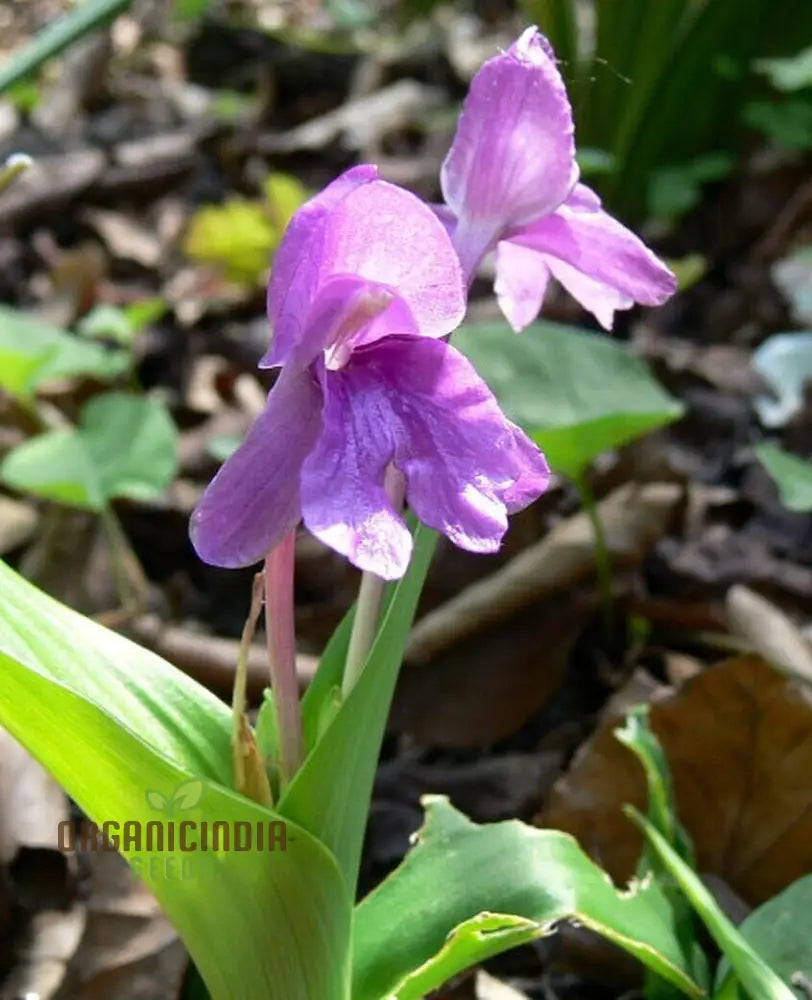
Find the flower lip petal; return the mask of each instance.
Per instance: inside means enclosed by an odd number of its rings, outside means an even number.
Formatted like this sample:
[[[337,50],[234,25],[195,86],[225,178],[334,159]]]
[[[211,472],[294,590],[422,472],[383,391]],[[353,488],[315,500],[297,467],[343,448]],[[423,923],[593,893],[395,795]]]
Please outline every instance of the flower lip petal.
[[[475,552],[495,552],[507,527],[507,513],[527,505],[545,489],[550,475],[542,455],[523,433],[504,418],[493,395],[463,355],[441,340],[392,335],[357,349],[345,370],[323,374],[326,397],[324,430],[303,468],[302,487],[303,517],[308,528],[359,566],[386,578],[401,574],[406,545],[382,487],[385,468],[391,462],[406,475],[408,502],[423,521],[446,534],[455,544]]]
[[[385,470],[393,454],[390,424],[358,396],[356,382],[351,373],[359,370],[355,362],[342,371],[330,372],[321,367],[321,382],[325,392],[324,425],[316,445],[303,464],[301,482],[302,509],[305,526],[320,540],[348,558],[359,569],[372,572],[384,579],[399,579],[407,568],[412,546],[411,535],[400,514],[395,511],[384,487]]]
[[[269,395],[265,408],[252,426],[244,442],[226,461],[209,485],[193,513],[190,524],[191,539],[200,559],[210,564],[230,568],[251,565],[264,557],[300,519],[299,478],[301,467],[317,436],[321,425],[321,394],[310,374],[283,371]]]
[[[471,274],[480,258],[512,227],[519,226],[552,212],[564,201],[577,181],[572,113],[563,82],[546,40],[533,28],[526,31],[510,49],[486,62],[472,80],[450,151],[441,169],[441,185],[445,201],[459,220],[454,239],[466,273]]]

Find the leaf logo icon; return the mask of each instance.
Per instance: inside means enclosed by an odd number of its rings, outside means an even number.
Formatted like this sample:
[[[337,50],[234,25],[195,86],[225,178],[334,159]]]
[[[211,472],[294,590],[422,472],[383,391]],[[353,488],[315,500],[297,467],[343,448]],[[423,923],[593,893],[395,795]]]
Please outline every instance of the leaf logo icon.
[[[191,780],[180,785],[172,795],[171,804],[173,810],[182,811],[190,810],[194,808],[198,805],[202,798],[204,789],[203,782],[199,780]]]
[[[145,797],[150,808],[158,812],[165,812],[169,811],[169,800],[160,792],[152,790],[148,790]]]

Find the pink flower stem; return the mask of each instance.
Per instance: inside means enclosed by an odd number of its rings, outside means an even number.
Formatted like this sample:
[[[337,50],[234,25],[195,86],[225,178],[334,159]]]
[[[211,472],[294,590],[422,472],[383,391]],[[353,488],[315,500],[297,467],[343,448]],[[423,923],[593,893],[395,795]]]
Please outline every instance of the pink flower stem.
[[[362,575],[342,683],[342,694],[345,698],[357,682],[377,635],[380,622],[381,608],[386,581],[366,570]],[[401,511],[405,498],[405,479],[402,473],[390,464],[386,471],[384,485],[395,510]]]
[[[296,666],[293,581],[294,574],[295,528],[265,558],[265,608],[267,643],[278,739],[280,780],[283,786],[291,780],[303,762],[305,755]]]

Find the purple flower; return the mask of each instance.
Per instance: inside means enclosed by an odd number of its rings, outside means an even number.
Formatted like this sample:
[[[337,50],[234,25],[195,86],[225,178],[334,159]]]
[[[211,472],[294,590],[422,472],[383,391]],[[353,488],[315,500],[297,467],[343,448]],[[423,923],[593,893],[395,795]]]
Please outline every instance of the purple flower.
[[[470,277],[486,253],[496,250],[496,294],[505,316],[517,332],[529,324],[539,312],[550,276],[555,277],[607,329],[611,327],[615,310],[630,308],[635,303],[661,305],[676,289],[675,277],[637,237],[601,209],[599,197],[578,181],[571,107],[551,47],[536,28],[528,28],[509,50],[485,63],[472,81],[452,146],[441,170],[441,185],[446,205],[438,211],[454,240],[465,274]]]
[[[311,532],[363,569],[390,580],[404,574],[411,551],[411,535],[383,486],[386,471],[392,464],[405,479],[406,499],[419,518],[464,548],[482,553],[496,550],[507,526],[507,514],[525,506],[545,490],[549,475],[542,455],[526,436],[504,418],[493,396],[464,357],[441,339],[459,325],[467,297],[458,258],[445,230],[431,210],[410,193],[377,179],[375,168],[364,166],[347,172],[296,213],[277,255],[268,298],[274,340],[262,364],[282,367],[265,407],[240,448],[227,460],[206,491],[192,518],[191,536],[201,559],[229,567],[251,564],[266,555],[302,519]]]

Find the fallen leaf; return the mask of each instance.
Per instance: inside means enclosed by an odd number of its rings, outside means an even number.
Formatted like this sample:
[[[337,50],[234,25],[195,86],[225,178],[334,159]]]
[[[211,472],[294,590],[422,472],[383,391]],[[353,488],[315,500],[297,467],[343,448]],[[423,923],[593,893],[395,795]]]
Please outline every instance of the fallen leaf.
[[[346,102],[339,108],[312,119],[286,132],[261,136],[256,144],[257,151],[263,153],[285,153],[322,149],[339,138],[348,149],[361,149],[380,140],[384,134],[411,125],[442,101],[442,95],[438,90],[414,80],[404,79],[385,87],[370,95]]]
[[[586,514],[582,512],[555,526],[544,539],[528,548],[499,571],[464,590],[457,596],[422,618],[412,630],[405,659],[412,664],[425,663],[442,650],[550,594],[560,592],[593,576],[595,572],[594,531]],[[651,483],[640,485],[632,483],[619,488],[597,505],[611,559],[617,566],[639,565],[657,539],[664,535],[682,497],[682,487],[669,483]]]
[[[68,803],[64,792],[40,765],[4,730],[0,729],[0,864],[8,870],[12,897],[26,926],[9,975],[3,984],[2,997],[34,996],[47,1000],[57,992],[84,930],[86,914],[84,904],[77,900],[74,861],[59,851],[59,828],[69,817]]]
[[[752,655],[731,659],[687,681],[679,691],[656,699],[651,711],[651,726],[663,744],[672,770],[679,817],[693,840],[700,872],[720,876],[746,902],[754,905],[774,895],[812,868],[812,705],[808,692]],[[610,708],[592,740],[581,749],[568,772],[560,779],[537,823],[573,833],[589,853],[621,884],[633,874],[641,849],[641,839],[620,811],[624,802],[645,808],[645,784],[639,763],[612,735],[622,716]]]
[[[515,733],[539,708],[551,700],[561,686],[573,646],[584,624],[594,615],[599,600],[591,587],[582,592],[569,591],[533,604],[496,622],[484,623],[476,633],[466,635],[422,665],[409,667],[401,672],[390,719],[393,731],[406,732],[422,746],[449,747],[485,746]]]
[[[0,728],[0,863],[7,864],[14,858],[21,846],[58,849],[58,824],[69,816],[66,795],[52,778],[28,753],[25,749],[4,730]]]
[[[36,531],[39,521],[39,516],[33,507],[0,494],[0,556],[26,543]]]
[[[175,931],[146,885],[137,880],[123,859],[117,854],[102,851],[89,854],[87,860],[90,866],[90,891],[87,906],[88,914],[86,931],[56,1000],[107,1000],[110,996],[120,1000],[145,1000],[177,996],[188,959]]]
[[[511,986],[491,976],[483,970],[478,970],[476,974],[476,992],[478,1000],[529,1000],[526,994],[515,989]]]
[[[88,222],[103,240],[111,254],[114,258],[133,261],[147,268],[157,268],[165,251],[159,236],[144,225],[122,212],[105,210],[94,208],[87,208],[81,214],[81,218]]]
[[[774,604],[743,585],[736,585],[729,590],[726,599],[726,613],[731,632],[746,640],[754,651],[776,666],[812,685],[812,648],[792,621]]]

